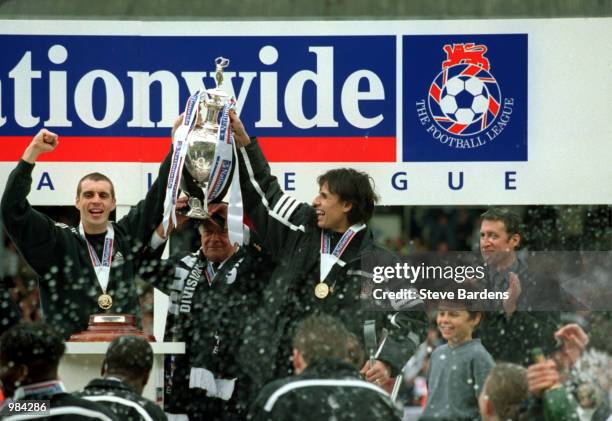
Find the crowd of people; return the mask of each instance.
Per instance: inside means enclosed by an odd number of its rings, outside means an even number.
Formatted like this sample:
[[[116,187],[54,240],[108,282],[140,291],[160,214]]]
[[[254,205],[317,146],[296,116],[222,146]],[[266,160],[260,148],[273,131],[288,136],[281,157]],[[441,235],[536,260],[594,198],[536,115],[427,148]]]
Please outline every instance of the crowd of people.
[[[3,223],[14,245],[38,276],[43,323],[19,323],[19,317],[6,318],[0,343],[0,377],[5,400],[0,414],[10,420],[30,419],[32,415],[11,412],[11,403],[27,400],[50,401],[49,419],[173,419],[180,420],[401,419],[396,393],[408,364],[421,354],[416,373],[425,376],[427,394],[420,417],[425,420],[568,419],[585,415],[581,403],[590,404],[589,419],[603,420],[610,415],[609,393],[593,382],[589,391],[571,387],[571,373],[589,341],[584,327],[563,321],[561,307],[541,304],[543,296],[554,302],[571,302],[564,291],[531,269],[518,251],[523,240],[519,215],[506,208],[491,208],[479,217],[480,255],[487,272],[484,279],[466,281],[465,289],[504,294],[482,307],[469,300],[415,298],[393,303],[391,312],[364,305],[374,266],[393,266],[399,259],[376,242],[369,224],[378,200],[369,175],[349,168],[333,169],[317,177],[319,192],[310,204],[299,202],[282,190],[255,138],[249,137],[238,116],[230,111],[234,139],[238,147],[238,168],[248,225],[244,225],[245,245],[230,243],[228,206],[220,202],[209,204],[207,217],[197,222],[200,240],[197,250],[184,250],[166,260],[160,258],[169,234],[162,221],[166,183],[173,169],[171,149],[146,197],[118,222],[109,220],[117,202],[112,181],[99,172],[86,175],[78,182],[75,203],[81,217],[78,228],[57,222],[31,207],[27,199],[32,181],[31,174],[38,156],[58,148],[59,136],[44,129],[35,136],[7,181],[1,204]],[[58,367],[70,335],[87,329],[89,314],[108,313],[135,314],[141,326],[136,277],[170,296],[164,340],[185,343],[185,355],[167,355],[164,368],[164,411],[141,396],[153,366],[151,346],[139,337],[119,337],[110,344],[99,377],[77,393],[70,393],[58,377]],[[177,231],[185,218],[180,213],[187,201],[177,202]],[[3,306],[2,315],[15,310]]]

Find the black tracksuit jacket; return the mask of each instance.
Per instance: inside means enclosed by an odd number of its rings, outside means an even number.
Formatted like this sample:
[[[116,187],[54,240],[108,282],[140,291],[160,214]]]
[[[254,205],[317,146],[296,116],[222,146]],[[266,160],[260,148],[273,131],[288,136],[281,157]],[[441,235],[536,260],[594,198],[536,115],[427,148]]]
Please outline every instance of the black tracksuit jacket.
[[[25,259],[38,275],[42,313],[46,322],[54,326],[64,338],[87,328],[89,315],[103,312],[96,301],[102,292],[98,283],[85,241],[80,235],[77,228],[58,223],[32,208],[26,197],[31,190],[33,165],[21,160],[10,175],[1,201],[2,216],[7,233]],[[115,233],[111,271],[107,291],[112,296],[113,306],[110,311],[117,313],[135,314],[140,322],[141,312],[134,280],[141,263],[140,255],[147,248],[155,229],[161,221],[171,155],[170,153],[160,167],[158,176],[144,199],[131,209],[129,213],[113,225]],[[100,259],[102,250],[97,250]]]

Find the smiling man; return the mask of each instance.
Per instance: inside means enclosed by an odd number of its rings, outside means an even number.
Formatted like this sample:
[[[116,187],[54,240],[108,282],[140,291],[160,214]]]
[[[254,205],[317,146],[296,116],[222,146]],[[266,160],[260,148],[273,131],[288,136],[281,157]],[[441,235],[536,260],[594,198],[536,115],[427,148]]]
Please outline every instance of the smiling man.
[[[171,154],[161,165],[158,177],[143,200],[118,222],[109,222],[109,216],[116,206],[114,187],[110,179],[99,173],[88,174],[79,181],[75,205],[81,214],[79,227],[72,227],[56,222],[32,208],[27,199],[32,183],[32,173],[36,161],[41,154],[54,151],[59,145],[58,136],[43,128],[32,140],[16,167],[10,174],[2,199],[1,208],[3,221],[9,236],[25,259],[38,275],[42,313],[45,320],[66,338],[87,328],[89,315],[104,312],[136,314],[139,321],[141,313],[134,279],[140,267],[140,256],[148,247],[160,245],[163,241],[152,241],[153,234],[162,217],[165,188]]]
[[[267,285],[270,269],[264,254],[251,236],[244,246],[232,245],[228,235],[228,207],[226,203],[208,204],[208,218],[199,222],[200,248],[192,253],[180,253],[166,260],[153,259],[148,271],[141,274],[144,278],[170,297],[165,329],[165,341],[185,342],[185,353],[181,355],[166,355],[165,362],[164,408],[170,418],[187,417],[191,420],[244,420],[250,393],[249,378],[235,361],[247,315],[253,313],[260,304],[261,291]],[[158,234],[164,229],[159,225]]]
[[[558,311],[532,311],[532,308],[542,309],[537,305],[553,291],[541,292],[550,283],[539,274],[530,273],[527,263],[517,252],[521,242],[520,226],[522,221],[517,213],[508,208],[492,207],[481,215],[480,236],[480,252],[487,266],[486,287],[489,291],[500,292],[508,292],[508,298],[494,303],[486,314],[481,327],[482,343],[495,359],[523,365],[529,364],[531,349],[537,347],[544,349],[547,354],[554,350],[555,344],[553,334],[560,325],[560,315]]]
[[[523,263],[517,259],[516,251],[520,244],[521,237],[519,232],[520,222],[519,216],[514,212],[504,208],[491,208],[483,214],[480,230],[480,248],[481,254],[489,270],[489,282],[494,291],[508,291],[509,298],[503,301],[503,308],[507,315],[511,316],[517,308],[518,300],[521,294],[521,284],[517,274]]]
[[[390,323],[391,315],[380,311],[369,311],[361,301],[362,283],[373,275],[361,263],[367,260],[377,265],[393,265],[396,261],[395,256],[375,243],[367,223],[372,216],[377,198],[368,175],[353,169],[345,168],[330,170],[318,178],[319,192],[311,205],[299,202],[282,191],[267,162],[255,138],[250,139],[236,114],[230,113],[237,144],[241,146],[239,153],[240,175],[245,208],[267,250],[278,263],[264,292],[263,305],[248,320],[240,356],[255,384],[260,385],[274,378],[285,377],[291,373],[290,341],[297,322],[311,314],[324,313],[332,314],[343,322],[351,332],[363,341],[364,321],[375,320],[380,334],[384,326],[389,333],[379,345],[373,366],[366,362],[361,371],[367,381],[381,385],[398,372],[411,355],[420,341],[419,335],[424,327],[424,312],[403,312],[395,317],[395,324]]]
[[[84,230],[88,234],[100,234],[107,231],[107,224],[111,212],[116,208],[116,201],[114,187],[110,179],[104,175],[96,172],[84,176],[79,182],[76,195],[76,206],[79,211]]]

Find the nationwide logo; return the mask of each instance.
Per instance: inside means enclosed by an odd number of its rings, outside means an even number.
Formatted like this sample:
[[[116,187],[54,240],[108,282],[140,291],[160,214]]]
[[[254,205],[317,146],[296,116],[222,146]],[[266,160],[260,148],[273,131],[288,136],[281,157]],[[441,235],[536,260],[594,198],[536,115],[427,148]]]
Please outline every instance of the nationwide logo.
[[[435,37],[436,47],[429,51],[431,69],[436,72],[433,81],[426,86],[423,79],[411,77],[405,98],[408,102],[413,98],[415,107],[407,129],[414,128],[414,132],[405,130],[404,161],[469,161],[526,160],[526,119],[521,118],[526,114],[526,57],[520,56],[527,48],[509,49],[505,46],[519,43],[527,37],[510,35],[510,39],[500,36],[462,36],[460,40],[451,39],[446,42],[440,42],[445,37]],[[514,126],[519,137],[506,136],[508,129]],[[495,76],[499,68],[504,75],[503,82]],[[408,51],[408,61],[413,51],[411,47]],[[516,61],[512,61],[512,55],[517,56]],[[409,60],[408,69],[413,64]],[[514,111],[518,104],[519,112]],[[505,75],[514,75],[510,79]]]
[[[237,111],[252,135],[257,136],[270,162],[396,162],[396,36],[123,36],[103,35],[0,35],[3,57],[0,68],[0,161],[17,161],[36,130],[44,126],[62,137],[62,146],[55,153],[41,158],[69,162],[160,162],[168,148],[170,129],[189,96],[198,90],[214,86],[214,58],[223,55],[231,60],[221,89],[237,99]],[[193,45],[198,47],[197,58],[192,55]],[[156,53],[154,58],[150,53],[152,47]]]

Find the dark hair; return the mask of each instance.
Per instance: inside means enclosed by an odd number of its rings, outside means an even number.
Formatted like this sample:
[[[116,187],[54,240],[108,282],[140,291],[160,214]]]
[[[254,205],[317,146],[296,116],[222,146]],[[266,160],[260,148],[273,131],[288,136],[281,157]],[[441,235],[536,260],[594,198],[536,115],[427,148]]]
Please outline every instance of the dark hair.
[[[500,221],[504,223],[507,233],[511,236],[515,234],[520,234],[520,229],[521,219],[519,215],[514,211],[508,208],[492,207],[480,215],[483,220],[496,221]]]
[[[29,376],[33,378],[46,374],[58,368],[59,362],[65,351],[65,346],[63,338],[49,325],[42,323],[20,323],[5,332],[0,338],[0,360],[3,365],[15,366],[16,365],[24,365],[28,367],[30,372]]]
[[[439,307],[447,307],[452,308],[458,310],[467,311],[470,320],[474,320],[478,314],[480,315],[480,319],[478,323],[479,324],[474,327],[474,331],[481,324],[485,313],[481,310],[471,310],[460,302],[453,300],[441,300],[437,305],[436,312],[442,311]]]
[[[312,315],[303,320],[298,326],[292,342],[293,347],[301,352],[302,356],[307,363],[323,358],[338,358],[346,361],[350,361],[350,334],[342,322],[335,318],[324,314]]]
[[[342,168],[330,170],[318,177],[317,182],[321,188],[326,182],[330,192],[339,196],[341,200],[348,202],[352,204],[352,208],[348,213],[347,217],[350,224],[354,224],[360,222],[367,222],[372,216],[374,211],[374,207],[378,200],[378,197],[374,191],[372,178],[367,174],[351,168]]]
[[[499,363],[492,368],[487,378],[483,392],[488,400],[492,403],[496,413],[501,420],[511,420],[515,421],[521,419],[521,411],[524,403],[528,398],[528,391],[527,372],[525,368],[515,364],[505,363]]]
[[[109,346],[105,358],[106,370],[108,375],[120,375],[128,379],[134,380],[149,374],[153,364],[153,352],[150,344],[145,338],[131,335],[124,335],[114,339]]]
[[[77,188],[76,197],[79,198],[82,190],[82,182],[86,180],[99,181],[105,181],[110,184],[111,196],[114,200],[115,196],[114,186],[112,182],[108,177],[103,174],[97,172],[93,172],[82,177],[79,181]]]
[[[467,311],[469,314],[469,318],[473,320],[478,315],[480,315],[480,320],[479,324],[481,324],[484,318],[487,307],[486,300],[462,298],[458,298],[458,290],[461,289],[465,290],[466,294],[482,292],[484,290],[469,282],[461,283],[453,282],[441,291],[447,293],[454,292],[454,299],[447,299],[448,295],[444,298],[432,301],[437,312],[440,306],[443,306]]]

